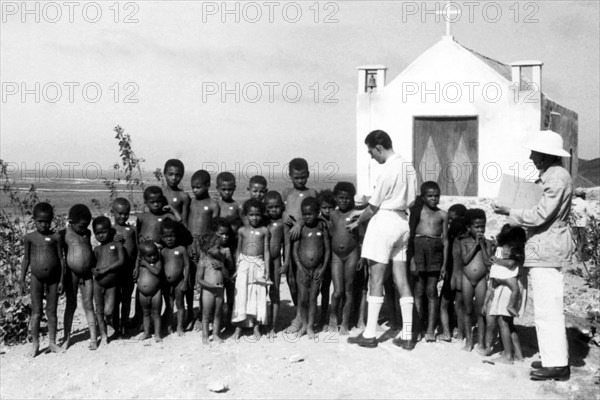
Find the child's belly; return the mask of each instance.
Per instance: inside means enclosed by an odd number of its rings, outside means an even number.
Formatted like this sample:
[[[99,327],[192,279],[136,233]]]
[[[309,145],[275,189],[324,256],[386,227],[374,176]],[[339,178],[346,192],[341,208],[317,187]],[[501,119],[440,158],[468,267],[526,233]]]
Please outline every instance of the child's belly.
[[[164,268],[166,279],[168,283],[173,284],[177,284],[183,277],[183,266],[180,260],[175,260],[171,259],[165,261]]]
[[[487,272],[487,269],[483,263],[473,263],[473,262],[463,267],[463,271],[465,275],[473,284],[476,283],[486,276]]]
[[[332,239],[332,251],[337,255],[341,257],[345,257],[351,253],[357,248],[358,244],[354,238],[350,236],[336,236],[334,235]]]
[[[208,283],[216,285],[223,285],[224,280],[222,270],[216,270],[212,268],[206,268],[205,273],[204,280]]]
[[[270,256],[272,260],[276,259],[281,257],[281,253],[282,247],[281,243],[277,243],[275,244],[271,244],[270,249]]]
[[[115,272],[110,271],[112,272],[107,273],[96,279],[98,283],[101,287],[107,288],[114,287],[118,282],[118,274],[119,273]]]
[[[305,247],[301,246],[299,250],[299,257],[301,262],[304,267],[312,269],[318,267],[323,263],[324,253],[322,246],[313,245],[315,246],[307,246]]]
[[[33,257],[31,257],[30,266],[32,274],[39,280],[43,282],[60,277],[61,267],[60,259],[55,244],[45,246],[39,246],[36,251]]]
[[[73,245],[69,245],[67,255],[66,257],[67,265],[72,271],[78,275],[82,275],[88,273],[91,269],[93,254],[91,246],[85,245],[80,243],[76,243]]]
[[[151,296],[155,295],[160,287],[160,279],[153,274],[149,271],[142,267],[140,268],[140,272],[138,280],[138,288],[141,293],[146,296]]]

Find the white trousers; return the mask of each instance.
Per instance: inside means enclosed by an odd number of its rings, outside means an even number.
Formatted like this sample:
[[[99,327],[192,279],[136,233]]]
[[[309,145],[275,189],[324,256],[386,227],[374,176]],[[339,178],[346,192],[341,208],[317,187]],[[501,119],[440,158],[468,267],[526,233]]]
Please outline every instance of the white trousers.
[[[564,285],[563,276],[561,268],[534,267],[528,268],[532,289],[532,296],[534,305],[534,317],[541,360],[544,367],[560,367],[568,365],[568,346],[566,334],[563,299]]]

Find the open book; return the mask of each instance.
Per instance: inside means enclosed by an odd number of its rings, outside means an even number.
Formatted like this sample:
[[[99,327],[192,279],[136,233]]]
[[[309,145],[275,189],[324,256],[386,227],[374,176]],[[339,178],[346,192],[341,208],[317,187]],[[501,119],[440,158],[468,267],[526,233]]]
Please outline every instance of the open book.
[[[542,197],[543,191],[542,187],[534,182],[521,180],[514,176],[510,175],[504,174],[502,178],[499,195],[497,201],[498,204],[507,206],[516,209],[529,209],[536,205]]]

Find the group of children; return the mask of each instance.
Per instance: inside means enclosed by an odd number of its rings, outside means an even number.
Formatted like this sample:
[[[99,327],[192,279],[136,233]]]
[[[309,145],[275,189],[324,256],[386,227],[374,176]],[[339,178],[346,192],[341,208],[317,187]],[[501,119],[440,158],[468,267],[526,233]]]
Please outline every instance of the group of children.
[[[355,204],[356,189],[351,182],[338,182],[333,189],[320,192],[307,188],[309,169],[307,161],[298,157],[289,163],[289,174],[293,187],[283,193],[268,191],[266,178],[253,176],[248,185],[249,199],[240,204],[232,198],[237,184],[233,174],[223,171],[215,178],[219,199],[210,197],[211,175],[205,170],[196,171],[191,178],[192,197],[180,188],[185,171],[182,161],[169,159],[163,169],[164,187],[150,186],[143,193],[147,211],[138,215],[134,226],[128,223],[131,206],[128,200],[117,197],[110,206],[114,224],[106,215],[93,219],[87,206],[78,203],[69,210],[67,228],[60,232],[52,231],[53,209],[48,203],[37,203],[32,214],[37,230],[26,235],[22,281],[31,268],[32,317],[30,327],[33,340],[32,356],[39,352],[39,329],[44,295],[47,305],[50,351],[62,351],[56,343],[58,295],[64,290],[67,300],[64,318],[64,349],[68,348],[79,287],[91,338],[90,349],[109,342],[109,327],[118,336],[144,329],[142,338],[161,340],[163,326],[172,333],[171,321],[176,307],[176,331],[180,336],[196,322],[194,298],[198,294],[203,342],[209,343],[211,322],[213,342],[221,342],[223,330],[232,326],[237,341],[245,328],[252,328],[256,340],[264,333],[273,338],[279,329],[280,283],[284,274],[297,312],[286,332],[314,338],[318,314],[322,329],[347,335],[353,325],[364,327],[368,264],[360,256],[361,233],[346,229],[360,214],[366,204]],[[521,355],[512,319],[519,312],[520,290],[517,275],[524,258],[524,233],[508,226],[504,227],[495,244],[485,238],[485,212],[456,204],[446,212],[439,209],[440,190],[436,182],[425,182],[410,211],[409,258],[414,281],[416,311],[420,317],[416,330],[427,341],[434,341],[439,308],[443,340],[451,341],[449,309],[456,309],[458,339],[466,337],[466,349],[473,348],[472,321],[477,318],[478,346],[488,354],[495,336],[491,331],[498,324],[507,360]],[[130,319],[131,299],[135,288],[135,315]],[[92,248],[90,224],[99,246]],[[440,280],[442,297],[438,305]],[[321,308],[316,307],[321,295]]]

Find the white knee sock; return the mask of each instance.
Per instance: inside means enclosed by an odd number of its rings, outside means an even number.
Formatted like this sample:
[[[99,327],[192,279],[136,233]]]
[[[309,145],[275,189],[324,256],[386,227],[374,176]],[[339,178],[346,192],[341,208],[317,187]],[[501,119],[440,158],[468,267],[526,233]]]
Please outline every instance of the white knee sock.
[[[402,340],[412,340],[412,332],[413,326],[412,326],[414,299],[413,297],[403,297],[399,299],[402,316],[403,325],[402,332]]]
[[[366,328],[363,333],[363,337],[368,338],[372,338],[376,336],[376,332],[378,317],[384,300],[384,296],[367,296],[368,308],[368,312]]]

